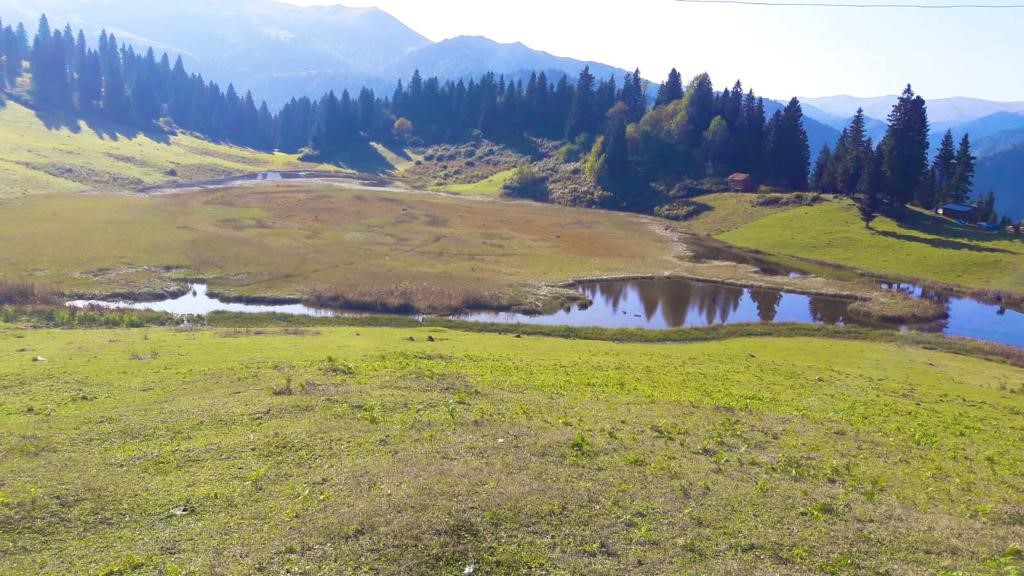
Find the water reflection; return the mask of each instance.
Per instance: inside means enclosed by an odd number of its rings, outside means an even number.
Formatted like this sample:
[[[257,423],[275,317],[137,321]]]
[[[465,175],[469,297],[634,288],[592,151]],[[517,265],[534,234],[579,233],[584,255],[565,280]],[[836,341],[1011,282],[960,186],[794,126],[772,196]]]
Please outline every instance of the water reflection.
[[[883,288],[904,293],[915,298],[925,299],[936,302],[945,307],[949,317],[944,321],[927,326],[914,326],[916,330],[939,332],[947,335],[958,336],[991,341],[1024,348],[1024,313],[995,304],[988,304],[972,298],[957,296],[916,285],[903,283],[882,283]]]
[[[322,317],[338,315],[333,311],[313,308],[300,304],[255,304],[236,302],[226,302],[208,295],[206,284],[190,284],[188,292],[183,295],[161,301],[145,302],[81,300],[68,302],[68,306],[81,308],[88,307],[98,307],[116,309],[125,308],[158,311],[181,315],[204,315],[214,312],[261,313],[274,313]]]
[[[461,316],[470,320],[514,323],[559,324],[579,326],[630,327],[660,329],[758,322],[781,322],[845,324],[849,302],[841,299],[804,295],[759,288],[754,289],[681,279],[644,280],[599,282],[583,284],[579,288],[594,302],[587,307],[577,306],[545,316],[527,316],[519,314],[486,312]]]

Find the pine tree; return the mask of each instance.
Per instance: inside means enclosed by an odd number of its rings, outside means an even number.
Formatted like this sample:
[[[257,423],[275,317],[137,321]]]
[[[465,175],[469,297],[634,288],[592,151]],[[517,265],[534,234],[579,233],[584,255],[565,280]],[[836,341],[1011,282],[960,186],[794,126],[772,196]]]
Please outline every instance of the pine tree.
[[[803,190],[807,188],[810,165],[810,155],[807,135],[803,125],[803,112],[798,98],[793,98],[782,111],[776,111],[769,124],[766,151],[767,163],[766,170],[771,180],[775,183],[793,190]]]
[[[883,167],[885,198],[885,205],[892,213],[897,208],[910,203],[914,198],[928,167],[929,127],[926,104],[923,98],[914,94],[909,84],[900,97],[889,116],[889,126],[882,144],[884,156]]]
[[[973,188],[973,181],[975,173],[975,163],[976,159],[972,154],[969,136],[965,134],[962,138],[956,154],[950,188],[950,199],[954,202],[965,203],[971,195]]]
[[[665,83],[659,87],[655,105],[658,106],[664,106],[683,98],[683,88],[681,75],[674,67],[670,72]]]
[[[942,140],[938,151],[932,163],[931,168],[935,194],[934,205],[941,205],[954,200],[953,189],[956,165],[956,152],[954,148],[954,138],[951,130],[947,130]],[[930,208],[935,206],[928,206],[922,203],[923,207]]]
[[[840,194],[851,196],[855,194],[865,170],[865,144],[867,139],[866,128],[866,119],[862,109],[858,109],[849,127],[844,130],[835,156],[837,188]]]
[[[873,146],[870,139],[867,139],[865,147],[869,154],[865,159],[865,170],[863,176],[858,183],[858,188],[854,197],[857,204],[859,214],[866,228],[871,228],[871,222],[877,217],[880,207],[880,187],[882,183],[882,165],[883,159],[880,154],[872,152]]]
[[[818,155],[811,178],[810,185],[810,189],[824,193],[834,193],[834,182],[833,159],[832,153],[828,145],[825,144]]]
[[[580,74],[574,92],[565,136],[567,140],[574,141],[578,136],[593,132],[596,127],[595,118],[597,114],[594,90],[595,79],[587,66]]]

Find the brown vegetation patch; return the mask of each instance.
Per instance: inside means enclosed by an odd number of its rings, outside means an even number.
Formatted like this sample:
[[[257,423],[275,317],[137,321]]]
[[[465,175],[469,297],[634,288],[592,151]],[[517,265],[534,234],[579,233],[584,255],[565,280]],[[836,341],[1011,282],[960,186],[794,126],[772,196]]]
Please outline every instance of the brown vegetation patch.
[[[473,310],[506,310],[512,308],[512,302],[508,296],[499,292],[423,284],[408,284],[385,287],[371,287],[351,288],[340,291],[324,288],[313,289],[305,301],[309,306],[326,309],[347,310],[400,314],[451,314]]]
[[[404,171],[404,175],[420,183],[433,186],[475,183],[506,170],[529,163],[530,157],[504,146],[485,141],[455,145],[441,145],[433,146],[421,151],[421,158]]]
[[[53,291],[36,285],[31,283],[21,282],[8,282],[0,280],[0,305],[20,306],[33,305],[55,306],[60,304],[60,300]]]

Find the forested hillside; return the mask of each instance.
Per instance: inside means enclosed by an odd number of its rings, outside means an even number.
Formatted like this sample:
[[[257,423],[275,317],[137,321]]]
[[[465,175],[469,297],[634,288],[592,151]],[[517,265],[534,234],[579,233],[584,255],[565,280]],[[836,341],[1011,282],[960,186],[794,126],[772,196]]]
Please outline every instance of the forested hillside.
[[[356,94],[328,92],[318,99],[293,98],[277,112],[248,92],[240,95],[230,83],[226,89],[186,70],[181,58],[158,57],[151,49],[142,54],[103,31],[94,48],[81,31],[53,29],[44,15],[31,45],[23,25],[2,27],[0,46],[3,62],[0,84],[40,109],[104,118],[148,129],[161,119],[205,137],[255,149],[305,153],[307,158],[329,161],[377,143],[405,147],[486,139],[526,150],[537,149],[539,140],[562,146],[544,169],[520,171],[506,183],[506,193],[546,200],[552,187],[587,190],[579,203],[684,216],[694,209],[687,197],[725,188],[724,177],[744,172],[755,185],[845,194],[858,200],[867,223],[879,211],[896,216],[907,203],[932,208],[949,201],[968,201],[975,169],[969,138],[965,136],[955,152],[948,133],[939,158],[929,166],[930,128],[926,102],[908,86],[889,114],[885,136],[876,144],[869,138],[865,115],[860,111],[832,149],[823,146],[811,175],[811,151],[801,103],[797,98],[770,113],[764,101],[737,81],[731,89],[717,90],[708,74],[699,74],[686,87],[675,69],[660,86],[652,108],[647,100],[648,86],[638,70],[621,78],[599,78],[587,67],[574,79],[534,72],[526,78],[507,78],[490,72],[467,81],[425,77],[416,71],[389,94],[379,95],[366,86]],[[984,218],[996,219],[989,199]]]

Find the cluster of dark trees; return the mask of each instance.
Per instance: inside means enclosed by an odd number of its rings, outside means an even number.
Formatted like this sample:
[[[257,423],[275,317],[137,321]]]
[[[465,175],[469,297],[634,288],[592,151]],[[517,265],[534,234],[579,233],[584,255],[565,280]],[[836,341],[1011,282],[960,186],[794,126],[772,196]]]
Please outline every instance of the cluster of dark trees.
[[[415,75],[383,99],[364,87],[354,99],[347,91],[291,100],[275,115],[249,93],[240,96],[230,84],[226,90],[186,71],[179,57],[172,65],[166,53],[158,60],[151,49],[142,55],[103,32],[95,49],[87,45],[83,32],[52,30],[44,15],[31,46],[23,25],[0,27],[0,88],[13,86],[30,63],[32,97],[37,106],[104,118],[144,129],[167,117],[178,127],[218,140],[258,149],[295,152],[308,148],[325,157],[371,141],[417,143],[457,142],[475,137],[507,142],[533,137],[562,141],[588,153],[587,173],[613,194],[616,207],[638,208],[653,195],[663,197],[682,182],[723,177],[736,171],[751,174],[756,182],[797,190],[810,188],[856,198],[867,220],[879,211],[893,214],[912,201],[929,208],[947,201],[965,202],[971,189],[975,162],[966,136],[956,151],[950,133],[930,166],[926,102],[908,87],[890,114],[888,133],[877,146],[866,135],[864,114],[859,111],[834,148],[821,150],[809,182],[810,156],[800,103],[796,98],[768,118],[764,101],[739,83],[718,93],[707,74],[698,75],[685,88],[678,72],[673,69],[648,110],[647,87],[637,71],[618,82],[613,78],[598,80],[587,68],[573,81],[564,76],[554,81],[542,73],[511,81],[489,72],[478,79],[444,81]]]
[[[685,89],[675,69],[660,89],[653,109],[648,111],[647,88],[638,70],[618,82],[613,78],[598,80],[587,68],[574,81],[564,76],[553,81],[542,72],[516,81],[488,73],[477,79],[444,81],[415,75],[384,99],[365,88],[354,98],[345,90],[339,97],[331,91],[319,99],[295,98],[275,114],[248,93],[240,96],[230,84],[226,90],[186,71],[179,57],[172,65],[166,54],[158,59],[151,49],[142,55],[104,31],[95,50],[87,45],[83,32],[52,30],[44,15],[30,47],[23,27],[5,29],[0,52],[5,64],[4,83],[11,83],[22,74],[22,61],[30,62],[32,98],[37,106],[104,118],[145,129],[161,118],[169,118],[176,126],[211,138],[258,149],[295,152],[308,147],[326,158],[369,141],[402,141],[416,143],[455,142],[477,137],[503,142],[533,137],[564,141],[594,150],[601,161],[600,179],[610,188],[622,192],[621,205],[635,204],[625,190],[652,183],[670,185],[673,181],[724,176],[733,171],[750,172],[760,181],[800,190],[806,187],[808,167],[807,141],[797,100],[767,119],[763,101],[737,83],[733,89],[716,93],[707,74],[696,77]]]
[[[5,26],[0,19],[0,90],[13,85],[15,81],[21,74],[22,62],[29,57],[28,35],[23,25],[19,23],[15,29],[9,25]]]
[[[22,24],[15,30],[4,28],[0,50],[4,72],[0,80],[4,86],[13,86],[23,71],[24,61],[29,63],[31,74],[30,94],[39,108],[72,112],[87,117],[99,117],[142,129],[150,128],[159,118],[170,117],[178,127],[203,134],[213,139],[261,149],[273,149],[274,117],[264,103],[258,108],[250,92],[240,97],[230,85],[225,92],[217,84],[205,82],[201,76],[187,73],[179,57],[172,67],[167,54],[158,60],[151,48],[144,54],[137,54],[132,47],[120,44],[113,34],[101,33],[96,49],[89,47],[82,31],[74,34],[69,26],[62,30],[52,30],[45,15],[40,18],[37,34],[30,46]]]
[[[603,185],[615,195],[620,206],[634,207],[644,199],[629,195],[642,194],[646,187],[668,191],[682,183],[709,178],[719,179],[734,172],[749,173],[757,182],[797,190],[806,189],[809,169],[809,151],[800,102],[795,99],[767,119],[764,101],[751,91],[744,92],[741,82],[719,93],[715,91],[708,74],[697,75],[684,89],[678,74],[674,69],[660,89],[653,109],[636,121],[631,108],[617,103],[608,112],[604,135],[596,141],[591,156],[596,166],[592,170]]]
[[[866,225],[880,212],[899,217],[901,208],[912,203],[930,210],[947,203],[967,204],[972,193],[976,158],[972,155],[969,135],[964,135],[957,148],[951,131],[946,132],[937,154],[929,165],[929,124],[925,100],[913,92],[908,84],[888,117],[888,130],[877,147],[867,135],[863,110],[858,110],[849,127],[842,132],[834,151],[825,145],[815,163],[810,184],[812,189],[827,193],[849,196],[857,201]],[[983,220],[995,220],[994,201],[986,201],[981,204]]]

